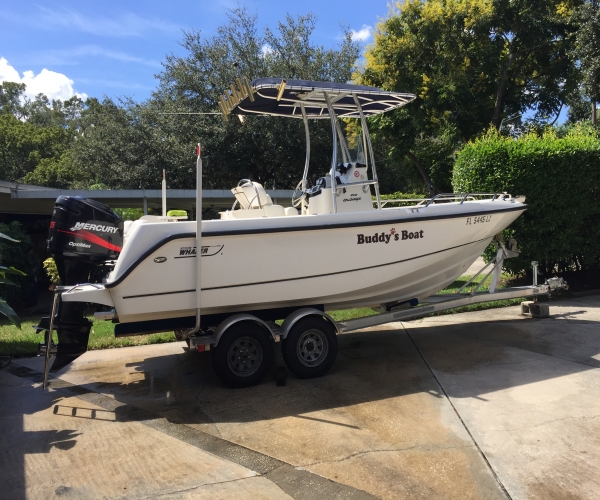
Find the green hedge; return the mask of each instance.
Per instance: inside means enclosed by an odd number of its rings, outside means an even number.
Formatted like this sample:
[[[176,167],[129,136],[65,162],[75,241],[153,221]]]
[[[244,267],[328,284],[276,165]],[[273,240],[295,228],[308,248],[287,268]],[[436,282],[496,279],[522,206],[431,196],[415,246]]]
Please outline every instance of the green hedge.
[[[31,305],[35,284],[35,257],[29,252],[32,248],[32,242],[30,237],[21,224],[17,220],[8,224],[0,223],[0,232],[14,239],[19,240],[19,244],[5,239],[0,239],[0,265],[8,267],[13,266],[17,269],[23,271],[28,276],[16,276],[12,275],[8,277],[18,286],[12,286],[0,284],[0,296],[4,298],[10,306],[18,312]]]
[[[532,260],[540,260],[541,267],[545,272],[596,269],[600,267],[600,139],[595,129],[579,126],[570,130],[565,137],[559,138],[552,130],[541,136],[530,134],[517,140],[502,136],[492,130],[483,137],[467,145],[458,153],[453,173],[453,186],[456,192],[507,192],[513,195],[526,195],[528,210],[510,226],[507,235],[514,235],[522,249],[521,257],[505,261],[506,269],[513,273],[529,268]]]
[[[415,193],[409,193],[396,192],[389,194],[381,194],[380,197],[382,201],[389,200],[403,200],[424,199],[426,195]],[[389,202],[384,205],[388,208],[398,206],[405,206],[418,203],[419,202]],[[375,200],[377,198],[374,196],[371,197]]]

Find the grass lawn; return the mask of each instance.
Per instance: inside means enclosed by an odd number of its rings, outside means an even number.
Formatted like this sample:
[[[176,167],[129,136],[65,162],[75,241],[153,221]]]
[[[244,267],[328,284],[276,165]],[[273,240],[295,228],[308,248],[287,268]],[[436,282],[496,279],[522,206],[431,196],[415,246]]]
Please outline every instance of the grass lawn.
[[[517,305],[526,300],[532,300],[529,298],[515,298],[517,299],[500,300],[474,304],[469,305],[433,314],[431,315],[438,315],[451,314],[505,307]],[[471,276],[462,276],[438,294],[448,294],[457,293],[462,286],[470,280]],[[497,289],[505,288],[510,285],[507,283],[510,276],[506,275],[500,279],[498,284]],[[489,276],[477,291],[480,292],[489,290],[489,286],[491,282],[491,276]],[[469,285],[462,293],[469,293],[474,290],[475,286]],[[475,283],[479,284],[483,276],[478,276]]]
[[[14,357],[31,356],[36,355],[37,345],[44,340],[42,333],[36,334],[33,328],[39,323],[41,316],[31,316],[22,319],[22,330],[18,329],[13,325],[4,320],[0,322],[0,355],[10,355]],[[94,321],[90,334],[88,349],[100,349],[170,342],[176,340],[173,332],[131,337],[114,338],[114,324],[109,321]]]
[[[20,330],[5,320],[0,321],[0,355],[10,355],[14,357],[31,356],[36,355],[37,345],[43,341],[42,334],[37,335],[32,328],[39,323],[41,316],[31,316],[22,319],[22,329]],[[108,321],[94,321],[89,340],[89,349],[101,349],[168,342],[177,341],[173,332],[121,338],[114,338],[114,324]],[[512,299],[471,305],[437,314],[452,314],[458,312],[481,310],[515,305],[527,299]],[[334,320],[341,321],[378,313],[368,307],[338,311],[334,311],[330,313]],[[469,277],[463,276],[439,293],[455,293],[468,281]],[[489,277],[479,291],[486,291],[491,280]],[[471,291],[472,287],[464,291]],[[478,282],[482,279],[478,276]],[[499,288],[505,286],[501,284]]]

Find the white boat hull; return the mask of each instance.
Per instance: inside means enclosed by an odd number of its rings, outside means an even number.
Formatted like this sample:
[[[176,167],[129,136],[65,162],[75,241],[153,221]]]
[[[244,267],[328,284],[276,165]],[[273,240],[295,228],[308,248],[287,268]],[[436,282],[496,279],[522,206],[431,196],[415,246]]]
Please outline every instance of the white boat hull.
[[[436,293],[461,275],[489,244],[494,235],[506,227],[525,210],[525,205],[514,201],[490,201],[440,204],[418,209],[390,209],[360,213],[254,219],[241,221],[203,221],[202,292],[202,315],[280,308],[322,305],[327,310],[369,306],[415,298],[422,299]],[[193,223],[142,224],[129,236],[115,268],[99,295],[108,291],[121,323],[191,316],[195,314],[195,265]],[[74,290],[65,300],[77,300]]]

